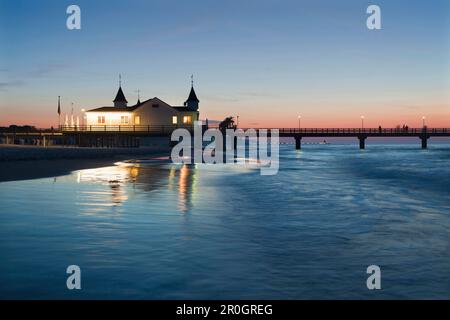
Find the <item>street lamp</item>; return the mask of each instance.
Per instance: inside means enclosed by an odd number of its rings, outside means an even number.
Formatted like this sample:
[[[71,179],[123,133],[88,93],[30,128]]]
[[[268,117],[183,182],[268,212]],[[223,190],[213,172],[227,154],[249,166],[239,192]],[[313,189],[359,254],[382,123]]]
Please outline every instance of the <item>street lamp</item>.
[[[85,118],[86,116],[85,111],[87,111],[83,108],[81,109],[82,115],[82,127],[84,127],[85,123]]]
[[[426,126],[425,122],[426,118],[424,115],[422,118],[423,128]]]
[[[364,129],[364,116],[362,115],[361,117],[362,129]]]
[[[301,117],[299,114],[298,119],[298,126],[300,132],[301,124]]]
[[[74,113],[74,104],[72,101],[71,106],[71,111],[70,126],[73,127],[75,126]]]

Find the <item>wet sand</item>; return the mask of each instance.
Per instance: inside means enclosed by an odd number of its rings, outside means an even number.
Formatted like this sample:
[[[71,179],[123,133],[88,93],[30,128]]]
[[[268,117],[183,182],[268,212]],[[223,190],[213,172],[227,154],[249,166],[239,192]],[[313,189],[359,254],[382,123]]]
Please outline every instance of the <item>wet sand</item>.
[[[167,150],[151,148],[135,148],[131,149],[119,148],[79,148],[47,147],[47,148],[31,146],[0,146],[0,182],[11,181],[35,179],[65,175],[73,171],[77,170],[110,166],[117,162],[122,160],[161,157],[170,154]]]

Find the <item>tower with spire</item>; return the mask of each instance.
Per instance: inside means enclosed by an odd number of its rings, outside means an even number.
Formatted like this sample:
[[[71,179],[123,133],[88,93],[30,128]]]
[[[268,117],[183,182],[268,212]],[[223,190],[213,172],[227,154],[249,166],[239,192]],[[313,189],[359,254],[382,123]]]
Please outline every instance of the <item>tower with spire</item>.
[[[126,99],[121,87],[121,75],[119,75],[119,88],[115,98],[113,101],[114,103],[114,107],[127,107],[127,105],[128,101]]]
[[[194,88],[194,84],[193,75],[191,75],[191,89],[187,100],[185,101],[184,106],[193,111],[198,111],[199,106],[199,102],[200,102],[196,95]]]

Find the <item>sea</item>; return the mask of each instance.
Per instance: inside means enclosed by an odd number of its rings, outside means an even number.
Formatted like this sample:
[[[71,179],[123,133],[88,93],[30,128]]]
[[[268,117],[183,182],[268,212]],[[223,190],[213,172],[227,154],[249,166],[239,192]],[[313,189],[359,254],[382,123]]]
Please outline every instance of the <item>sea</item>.
[[[0,299],[450,299],[450,142],[430,143],[428,150],[420,150],[419,142],[369,143],[364,151],[356,143],[305,144],[297,151],[292,144],[280,145],[278,174],[262,175],[259,166],[177,165],[163,159],[118,163],[105,167],[79,170],[63,176],[0,183]],[[67,268],[76,265],[80,271],[80,289],[69,289]],[[369,266],[379,266],[379,289],[368,289]]]

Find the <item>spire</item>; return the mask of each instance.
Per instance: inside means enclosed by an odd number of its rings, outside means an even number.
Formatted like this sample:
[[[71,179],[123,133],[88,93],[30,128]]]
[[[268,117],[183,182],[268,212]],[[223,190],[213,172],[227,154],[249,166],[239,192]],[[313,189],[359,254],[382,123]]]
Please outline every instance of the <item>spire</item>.
[[[119,103],[117,102],[124,103],[128,103],[128,102],[125,97],[121,87],[119,87],[119,89],[114,100],[112,101],[115,103]]]
[[[138,99],[137,104],[139,105],[141,103],[140,100],[140,89],[137,90],[138,95]]]
[[[193,101],[198,103],[199,101],[196,95],[195,91],[193,87],[191,87],[190,93],[188,98],[186,102]]]
[[[194,82],[193,75],[191,75],[191,89],[188,98],[185,102],[184,105],[191,109],[195,111],[198,110],[199,99],[198,99],[194,89]]]
[[[119,88],[115,98],[113,101],[115,107],[127,107],[127,105],[128,101],[126,99],[121,87],[121,74],[119,74]]]
[[[193,101],[198,103],[199,101],[196,95],[194,88],[194,77],[192,73],[191,76],[191,88],[189,96],[186,102]]]

